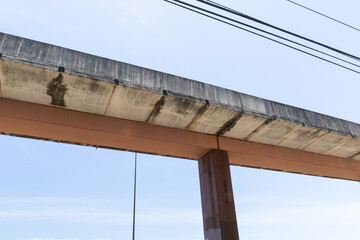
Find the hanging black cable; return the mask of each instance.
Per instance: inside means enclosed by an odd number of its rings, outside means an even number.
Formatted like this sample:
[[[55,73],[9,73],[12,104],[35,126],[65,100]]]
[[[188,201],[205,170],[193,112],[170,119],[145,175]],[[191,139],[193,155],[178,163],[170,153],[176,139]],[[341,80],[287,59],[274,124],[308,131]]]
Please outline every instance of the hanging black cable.
[[[297,45],[325,55],[333,58],[351,65],[358,67],[360,67],[360,65],[353,63],[335,56],[319,50],[297,42],[281,36],[267,31],[236,20],[227,17],[213,12],[207,10],[187,3],[175,0],[169,0],[172,1],[180,2],[183,4],[196,9],[206,12],[225,19],[247,27],[278,38]],[[241,28],[239,28],[243,30],[245,29]],[[289,46],[287,45],[285,44],[285,46]],[[168,2],[170,1],[165,1]],[[179,4],[174,4],[177,5]]]
[[[135,240],[135,216],[136,210],[135,212],[136,208],[136,188],[137,172],[137,153],[135,153],[135,158],[134,175],[134,191],[133,208],[133,227],[132,236],[132,240]]]
[[[357,28],[348,24],[338,20],[329,16],[319,12],[310,8],[293,1],[289,0],[285,0],[287,1],[298,6],[315,13],[329,19],[341,24],[348,27],[360,32],[360,29]]]
[[[231,21],[236,22],[243,25],[248,26],[254,29],[273,35],[272,33],[269,33],[265,31],[237,21],[221,15],[201,8],[190,4],[175,0],[164,0],[164,1],[180,7],[199,14],[215,20],[226,24],[253,34],[282,45],[298,51],[316,58],[343,68],[356,73],[360,74],[360,72],[345,66],[329,60],[311,53],[305,51],[300,49],[284,43],[263,35],[252,31],[233,24],[212,16],[201,12],[199,12],[202,11],[218,16]],[[308,48],[339,60],[353,65],[359,67],[359,65],[352,63],[334,56],[315,49],[306,46],[299,43],[293,42],[295,43],[301,46],[307,47]],[[184,3],[184,5],[179,4],[171,1],[174,1]],[[275,35],[276,36],[282,39],[283,37]],[[292,42],[294,41],[287,39],[288,41]],[[193,9],[201,10],[198,11]],[[192,9],[191,7],[195,8]],[[185,7],[188,6],[190,7]]]
[[[311,39],[292,32],[273,25],[263,21],[247,15],[230,8],[210,0],[195,0],[197,1],[210,6],[236,15],[269,27],[285,33],[296,37],[301,39],[312,43],[328,49],[338,53],[357,60],[358,61],[360,61],[360,57],[358,57],[354,55],[335,48],[322,43]],[[177,2],[179,2],[176,0],[172,0]]]

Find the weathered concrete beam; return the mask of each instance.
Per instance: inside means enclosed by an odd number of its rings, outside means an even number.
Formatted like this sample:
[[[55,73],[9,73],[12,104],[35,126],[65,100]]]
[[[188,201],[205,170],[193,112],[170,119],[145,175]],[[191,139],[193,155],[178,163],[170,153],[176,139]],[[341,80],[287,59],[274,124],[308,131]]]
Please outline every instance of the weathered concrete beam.
[[[37,64],[46,67],[56,69],[60,66],[65,67],[65,72],[81,74],[96,78],[113,83],[115,79],[120,80],[121,83],[127,83],[142,89],[151,90],[157,92],[167,91],[169,95],[181,96],[188,99],[195,99],[201,102],[208,101],[213,106],[217,106],[247,113],[290,122],[299,125],[303,124],[311,127],[339,133],[343,135],[360,138],[360,125],[355,123],[313,112],[287,105],[241,93],[227,89],[169,74],[149,69],[80,52],[73,50],[3,33],[0,33],[0,53],[2,53],[4,59],[26,62],[28,64]]]

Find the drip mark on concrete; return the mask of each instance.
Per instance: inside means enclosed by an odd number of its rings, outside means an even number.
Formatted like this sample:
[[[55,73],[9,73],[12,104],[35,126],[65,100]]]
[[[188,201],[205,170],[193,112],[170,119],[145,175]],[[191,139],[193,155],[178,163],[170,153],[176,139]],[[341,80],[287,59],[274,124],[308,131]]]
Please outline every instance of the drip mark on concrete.
[[[63,77],[62,73],[59,73],[59,74],[56,78],[52,79],[50,83],[47,86],[47,95],[51,96],[51,104],[53,105],[65,107],[66,106],[65,104],[64,97],[67,90],[67,85],[63,84]]]
[[[249,140],[249,139],[253,137],[268,125],[273,121],[275,120],[273,119],[269,119],[271,118],[267,119],[266,119],[261,125],[251,132],[248,136],[243,139],[247,141]]]
[[[238,120],[242,117],[243,112],[240,112],[240,113],[236,115],[236,116],[225,123],[219,130],[216,134],[217,136],[221,136],[225,134],[225,133],[230,131],[235,125]]]
[[[359,156],[360,156],[360,152],[358,153],[357,153],[347,158],[354,159]]]
[[[207,109],[209,105],[207,104],[206,104],[202,106],[198,111],[196,115],[193,119],[188,125],[185,129],[189,129],[193,123],[201,117]]]
[[[158,100],[149,116],[148,117],[146,121],[147,122],[153,122],[156,117],[160,112],[160,111],[164,104],[165,98],[163,95],[160,100]]]

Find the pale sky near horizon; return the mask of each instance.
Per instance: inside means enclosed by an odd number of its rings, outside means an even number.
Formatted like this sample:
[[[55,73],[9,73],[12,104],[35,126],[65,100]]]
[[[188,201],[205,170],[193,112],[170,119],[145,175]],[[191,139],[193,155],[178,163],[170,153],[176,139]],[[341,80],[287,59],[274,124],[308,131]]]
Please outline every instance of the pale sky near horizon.
[[[34,1],[16,0],[0,1],[1,18],[0,31],[105,57],[181,76],[360,123],[359,101],[360,75],[345,70],[252,35],[188,12],[159,0],[139,0],[97,1],[93,0],[61,1],[42,0]],[[5,136],[0,137],[0,239],[9,240],[114,240],[131,239],[134,153],[86,147]],[[355,182],[246,168],[232,166],[231,170],[239,231],[241,240],[285,239],[330,240],[357,239],[360,234],[360,184]],[[136,240],[203,239],[200,193],[197,165],[196,161],[138,154],[138,179]],[[219,0],[223,4],[230,5],[238,10],[276,25],[360,56],[360,33],[323,18],[291,4],[284,0],[261,0],[231,1]],[[301,0],[297,1],[360,28],[359,2],[354,0],[334,1],[320,1]]]

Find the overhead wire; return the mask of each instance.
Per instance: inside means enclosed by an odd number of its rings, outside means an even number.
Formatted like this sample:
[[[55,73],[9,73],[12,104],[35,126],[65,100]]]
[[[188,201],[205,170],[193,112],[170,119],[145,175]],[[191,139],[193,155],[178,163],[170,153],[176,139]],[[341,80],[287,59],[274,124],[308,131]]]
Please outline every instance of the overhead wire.
[[[137,154],[135,151],[134,162],[135,160],[134,173],[134,181],[133,200],[133,223],[132,236],[132,240],[135,240],[135,224],[136,208],[136,188],[137,172]]]
[[[360,57],[354,55],[338,49],[325,44],[318,41],[313,40],[304,36],[297,34],[282,28],[276,26],[266,22],[250,16],[223,5],[220,4],[210,0],[196,0],[196,1],[207,5],[236,15],[255,22],[274,29],[293,36],[312,43],[328,49],[338,53],[354,59],[358,61],[360,61]]]
[[[352,29],[360,32],[360,29],[355,27],[351,25],[336,19],[327,15],[317,11],[313,9],[300,4],[296,2],[289,0],[285,0],[293,4],[303,8],[307,10],[315,13],[331,20],[341,24]]]
[[[340,67],[356,73],[360,75],[360,71],[356,70],[340,64],[319,56],[308,52],[290,45],[261,34],[250,30],[220,19],[221,18],[231,21],[236,23],[256,30],[279,38],[298,45],[325,55],[360,68],[360,65],[355,64],[351,62],[345,60],[324,52],[294,41],[272,33],[255,27],[241,22],[230,18],[214,12],[210,11],[188,3],[177,0],[164,0],[164,1],[177,6],[196,13],[212,19],[253,34],[266,39],[277,43],[295,50],[311,56]],[[215,16],[208,15],[210,14]]]
[[[340,58],[322,51],[308,46],[281,36],[262,29],[258,28],[242,22],[227,17],[213,12],[207,10],[181,1],[173,0],[171,1],[181,2],[181,3],[186,5],[197,9],[214,15],[236,23],[247,27],[278,38],[292,43],[297,45],[311,50],[320,53],[338,60],[357,67],[360,67],[360,65],[351,62]],[[245,29],[239,28],[243,30]],[[287,46],[286,43],[285,46]]]

